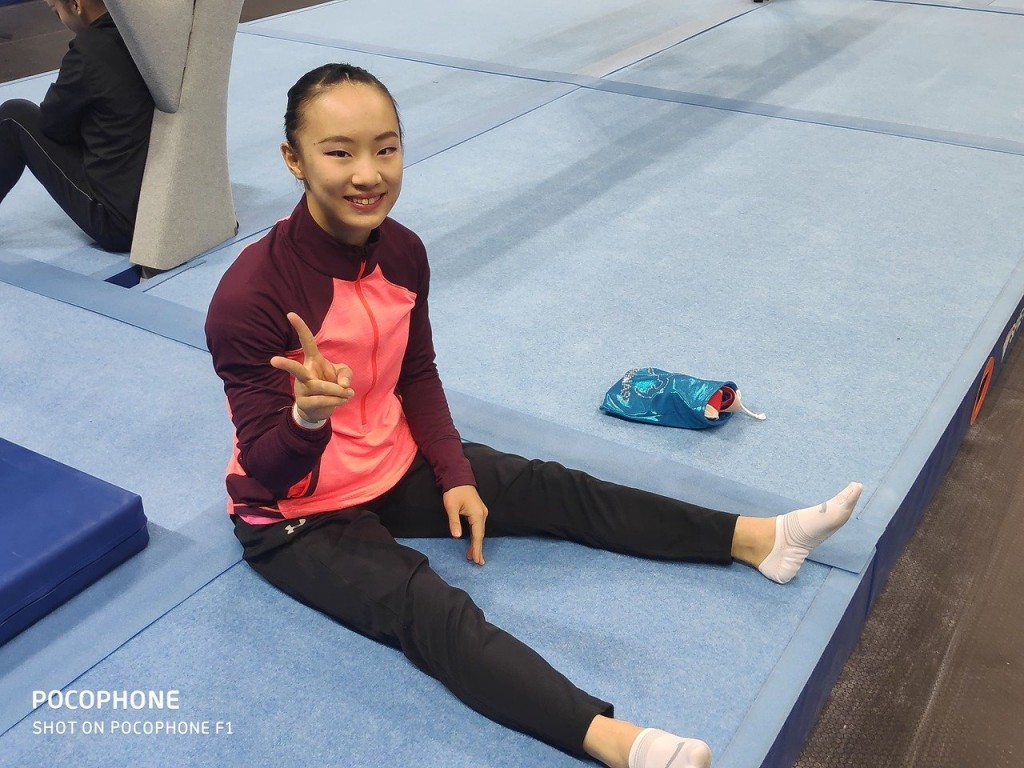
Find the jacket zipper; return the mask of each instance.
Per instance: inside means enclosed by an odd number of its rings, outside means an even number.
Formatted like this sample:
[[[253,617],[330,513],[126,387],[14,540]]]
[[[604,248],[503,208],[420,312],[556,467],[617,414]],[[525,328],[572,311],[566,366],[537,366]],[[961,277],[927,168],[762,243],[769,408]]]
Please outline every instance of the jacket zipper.
[[[360,403],[360,412],[363,426],[367,425],[367,399],[370,392],[377,383],[378,371],[379,331],[375,317],[369,304],[363,293],[361,282],[366,265],[366,260],[361,261],[355,285],[356,293],[366,312],[372,329],[371,366],[371,381],[369,387],[362,395]]]

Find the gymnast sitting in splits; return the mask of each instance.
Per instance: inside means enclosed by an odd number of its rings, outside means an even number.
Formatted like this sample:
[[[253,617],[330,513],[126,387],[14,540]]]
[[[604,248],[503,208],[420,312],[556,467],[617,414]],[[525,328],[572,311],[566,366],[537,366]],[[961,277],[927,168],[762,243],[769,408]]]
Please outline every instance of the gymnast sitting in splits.
[[[282,153],[287,167],[305,188],[292,214],[243,251],[225,274],[211,302],[205,330],[215,369],[222,379],[236,435],[226,478],[231,518],[247,562],[272,585],[365,635],[399,648],[411,661],[475,710],[500,723],[521,730],[578,757],[588,756],[614,768],[703,768],[712,762],[708,744],[615,718],[612,704],[579,689],[525,644],[488,622],[468,595],[441,580],[421,553],[396,542],[395,537],[460,537],[468,526],[467,559],[484,565],[484,536],[548,535],[618,552],[663,559],[751,564],[772,581],[785,583],[795,576],[810,551],[848,521],[862,488],[854,482],[827,502],[772,518],[734,515],[606,482],[554,463],[531,460],[460,441],[437,372],[428,311],[429,272],[424,245],[414,233],[387,217],[400,193],[403,175],[401,127],[395,103],[387,88],[364,69],[332,63],[307,73],[289,90]]]

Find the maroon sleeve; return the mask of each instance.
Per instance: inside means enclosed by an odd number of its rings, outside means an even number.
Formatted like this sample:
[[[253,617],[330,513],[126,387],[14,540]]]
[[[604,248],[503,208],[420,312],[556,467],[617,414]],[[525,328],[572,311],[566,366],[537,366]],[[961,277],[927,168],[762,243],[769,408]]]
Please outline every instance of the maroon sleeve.
[[[411,314],[408,344],[398,384],[404,411],[414,439],[419,449],[432,468],[439,488],[443,492],[460,485],[477,485],[469,462],[465,457],[460,436],[454,425],[436,366],[428,308],[429,269],[423,244],[416,238],[419,266],[418,284],[416,288],[416,302]]]
[[[306,429],[295,423],[290,411],[294,400],[290,375],[271,366],[270,358],[299,346],[279,297],[273,293],[274,285],[281,285],[280,277],[253,273],[260,260],[243,253],[224,276],[210,304],[206,324],[207,341],[216,371],[223,381],[240,453],[240,463],[249,477],[247,488],[232,490],[246,497],[234,500],[267,505],[288,495],[288,490],[315,471],[331,436],[330,422],[317,429]],[[262,241],[250,247],[258,249],[266,247]]]

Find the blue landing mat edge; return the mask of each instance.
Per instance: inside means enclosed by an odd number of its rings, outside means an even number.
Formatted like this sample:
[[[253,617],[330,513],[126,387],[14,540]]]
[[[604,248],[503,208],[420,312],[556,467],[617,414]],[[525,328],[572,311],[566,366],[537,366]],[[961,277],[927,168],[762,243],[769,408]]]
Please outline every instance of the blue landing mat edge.
[[[823,666],[828,667],[829,651],[844,650],[847,656],[859,636],[866,611],[854,598],[869,569],[869,564],[860,575],[834,569],[826,579],[782,655],[755,699],[729,744],[716,761],[716,768],[751,768],[756,765],[774,768],[792,763],[777,760],[774,756],[766,758],[777,741],[777,735],[786,734],[783,743],[789,746],[789,735],[797,735],[794,726],[802,723],[810,715],[808,729],[817,715],[817,707],[808,707],[806,697],[824,690],[826,697],[831,687],[831,679],[826,686]],[[799,734],[798,742],[801,746],[805,735]],[[810,659],[817,659],[816,665],[809,664]],[[852,618],[855,624],[846,623]]]
[[[996,355],[996,350],[1004,346],[1008,349],[1015,321],[1020,315],[1024,290],[1024,261],[1016,267],[969,343],[954,366],[919,424],[876,491],[877,508],[885,515],[884,519],[871,519],[876,525],[888,526],[930,460],[933,452],[948,436],[949,425],[957,419],[967,399],[972,399],[977,390],[982,370],[989,357]],[[1000,366],[1003,353],[999,352]]]
[[[848,657],[857,643],[872,606],[884,587],[897,559],[911,536],[984,402],[989,384],[999,376],[1004,358],[1016,342],[1024,321],[1024,298],[1020,298],[1005,324],[990,353],[900,505],[880,538],[870,563],[853,584],[837,571],[832,573],[776,667],[785,673],[773,674],[762,690],[724,756],[721,768],[749,766],[750,755],[763,755],[762,768],[790,765],[796,759]],[[811,654],[819,659],[804,683],[800,683],[800,667]],[[833,628],[831,638],[821,643],[822,622]],[[779,715],[781,702],[793,702],[784,720]],[[846,605],[840,617],[836,618],[838,603],[845,593]],[[765,733],[777,735],[769,746],[766,742]]]
[[[32,690],[61,690],[226,570],[241,562],[241,550],[229,526],[224,525],[225,505],[220,501],[175,532],[149,522],[150,545],[0,648],[0,737],[32,713]]]
[[[45,297],[79,307],[204,351],[207,347],[203,330],[205,316],[197,311],[154,296],[144,297],[141,292],[129,290],[48,264],[7,254],[0,254],[0,281]]]
[[[989,385],[1000,375],[1006,356],[1018,340],[1024,321],[1024,296],[1016,304],[988,352],[976,366],[977,374],[956,411],[937,440],[923,468],[916,476],[878,543],[878,566],[875,571],[871,595],[872,604],[883,588],[890,572],[906,543],[916,528],[925,507],[932,497],[968,431],[983,407]]]
[[[859,640],[870,609],[869,593],[872,580],[870,566],[852,583],[846,573],[841,583],[830,578],[822,592],[829,587],[830,595],[819,604],[817,600],[808,615],[810,622],[807,628],[802,624],[794,641],[788,646],[784,658],[786,666],[801,665],[794,668],[795,675],[807,669],[806,654],[797,659],[795,643],[803,644],[821,640],[815,633],[813,621],[828,621],[833,629],[803,687],[796,696],[792,706],[784,718],[770,718],[771,726],[766,725],[768,710],[778,709],[778,700],[771,697],[766,686],[745,720],[740,739],[733,739],[738,752],[733,753],[731,743],[729,754],[743,755],[743,760],[734,764],[750,766],[750,755],[765,755],[760,768],[775,768],[782,765],[791,765],[798,756],[847,659]],[[754,740],[755,733],[746,729],[747,723],[756,724],[760,721],[769,737]],[[845,599],[845,609],[839,618],[835,618],[841,599]],[[771,734],[776,734],[773,741],[766,750],[766,742],[772,739]],[[777,670],[785,669],[781,659]],[[722,768],[734,763],[724,761]]]

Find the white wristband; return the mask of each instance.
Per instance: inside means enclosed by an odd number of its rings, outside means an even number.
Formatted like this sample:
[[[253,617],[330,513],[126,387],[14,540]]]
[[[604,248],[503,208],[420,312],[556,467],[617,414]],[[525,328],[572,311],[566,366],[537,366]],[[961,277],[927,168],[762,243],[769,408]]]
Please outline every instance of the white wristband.
[[[317,421],[309,421],[305,419],[300,415],[297,403],[294,403],[291,411],[293,420],[301,427],[312,430],[313,429],[318,429],[324,425],[327,420],[325,419]]]

